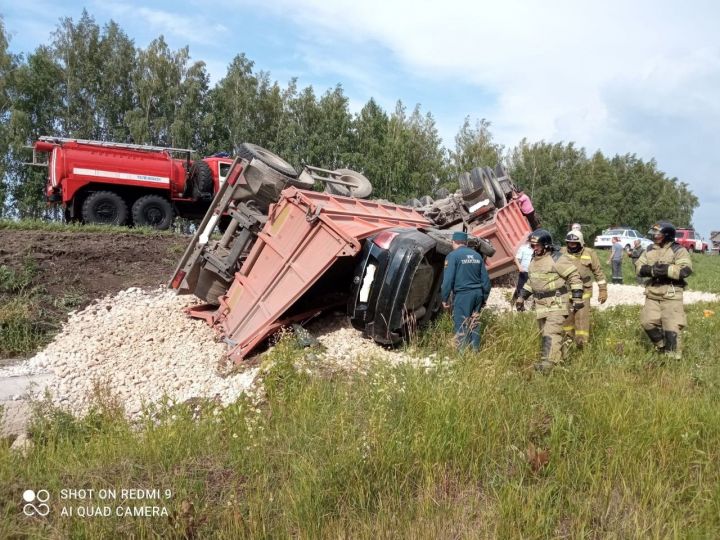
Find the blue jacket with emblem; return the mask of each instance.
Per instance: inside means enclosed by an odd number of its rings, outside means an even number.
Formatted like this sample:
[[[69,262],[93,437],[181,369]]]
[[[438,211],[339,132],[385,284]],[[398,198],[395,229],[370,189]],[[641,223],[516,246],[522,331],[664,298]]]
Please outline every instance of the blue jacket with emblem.
[[[458,293],[469,290],[482,289],[485,300],[489,296],[491,285],[488,273],[482,255],[467,246],[463,246],[454,250],[446,256],[441,293],[442,302],[448,302],[451,292]]]

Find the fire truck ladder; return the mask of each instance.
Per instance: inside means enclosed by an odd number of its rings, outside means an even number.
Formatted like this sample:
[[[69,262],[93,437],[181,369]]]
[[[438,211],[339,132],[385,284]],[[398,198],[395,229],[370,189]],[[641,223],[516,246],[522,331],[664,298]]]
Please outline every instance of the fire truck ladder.
[[[38,140],[51,143],[57,143],[74,142],[80,144],[85,144],[113,148],[119,148],[146,151],[166,151],[190,153],[196,152],[192,149],[187,149],[179,148],[144,145],[125,143],[109,142],[71,138],[47,136],[41,136]]]

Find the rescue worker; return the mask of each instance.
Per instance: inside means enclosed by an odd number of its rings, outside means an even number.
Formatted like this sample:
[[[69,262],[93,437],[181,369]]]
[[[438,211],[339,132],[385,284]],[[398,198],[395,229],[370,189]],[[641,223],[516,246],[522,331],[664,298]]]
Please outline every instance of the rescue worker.
[[[599,291],[598,301],[602,304],[606,302],[608,297],[607,290],[607,282],[598,257],[593,249],[585,246],[583,234],[578,230],[571,230],[565,237],[566,246],[561,249],[561,253],[565,254],[571,259],[578,271],[583,284],[583,297],[584,306],[575,312],[571,311],[566,322],[564,329],[579,347],[584,347],[589,342],[590,318],[590,303],[593,291],[592,282],[594,278],[598,285]]]
[[[446,256],[441,291],[441,299],[445,308],[450,308],[450,295],[453,294],[452,309],[455,336],[458,345],[461,349],[469,345],[475,350],[479,349],[480,339],[478,320],[479,312],[485,304],[489,296],[491,286],[489,276],[482,255],[467,246],[468,233],[456,231],[452,236],[453,251]]]
[[[541,361],[535,364],[535,369],[544,373],[548,372],[556,365],[562,362],[564,354],[564,327],[570,312],[570,294],[572,298],[572,309],[576,311],[584,308],[583,295],[583,285],[578,270],[568,257],[555,250],[550,233],[543,229],[537,229],[531,235],[530,244],[533,249],[533,258],[529,267],[529,278],[516,302],[516,309],[523,312],[525,300],[534,294],[537,318],[542,337]]]
[[[630,257],[634,270],[637,266],[637,262],[644,251],[645,251],[641,244],[640,239],[635,239],[632,248],[628,252],[628,256]],[[645,285],[647,279],[636,275],[636,280],[637,284],[641,285]]]
[[[652,226],[648,234],[653,236],[654,244],[650,246],[640,256],[636,264],[637,276],[648,278],[645,288],[646,300],[640,316],[642,326],[658,352],[665,353],[674,358],[680,358],[682,349],[681,332],[687,323],[683,303],[683,291],[687,285],[685,280],[692,272],[692,263],[688,251],[675,241],[676,229],[670,222],[662,221]]]

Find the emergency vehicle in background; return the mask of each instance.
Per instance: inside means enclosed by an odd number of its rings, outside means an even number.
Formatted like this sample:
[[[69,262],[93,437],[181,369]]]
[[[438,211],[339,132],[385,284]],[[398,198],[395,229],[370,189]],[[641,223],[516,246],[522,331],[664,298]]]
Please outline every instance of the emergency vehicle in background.
[[[706,253],[709,249],[708,243],[696,234],[695,230],[690,228],[678,228],[676,231],[676,237],[675,242],[676,242],[684,247],[689,251],[697,253]]]
[[[225,155],[218,155],[195,161],[191,160],[192,150],[187,149],[43,136],[33,146],[33,165],[42,165],[48,168],[46,198],[50,204],[62,204],[66,221],[120,225],[148,226],[159,229],[169,229],[175,216],[193,219],[202,217],[226,176],[233,160]],[[252,145],[244,145],[243,156],[249,159],[255,157],[256,148]],[[41,154],[48,154],[45,160]]]

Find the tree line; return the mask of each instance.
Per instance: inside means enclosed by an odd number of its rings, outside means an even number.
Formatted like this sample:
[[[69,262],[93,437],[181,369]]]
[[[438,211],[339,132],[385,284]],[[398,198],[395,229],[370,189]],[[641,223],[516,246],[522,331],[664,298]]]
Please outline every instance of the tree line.
[[[689,226],[698,200],[685,183],[659,170],[654,160],[645,161],[630,153],[608,157],[598,151],[591,155],[573,143],[522,140],[511,149],[495,142],[489,121],[465,119],[450,150],[443,147],[433,115],[417,105],[410,109],[399,100],[392,112],[387,112],[372,98],[356,113],[351,112],[341,84],[318,95],[312,86],[300,88],[295,78],[283,87],[242,53],[233,58],[223,78],[212,87],[204,61],[192,61],[188,47],[172,50],[161,35],[144,48],[139,48],[114,21],[101,26],[84,10],[79,20],[61,18],[48,45],[41,45],[31,53],[16,55],[9,52],[8,32],[0,18],[0,217],[50,217],[44,199],[45,171],[27,166],[29,144],[46,135],[190,148],[205,156],[221,151],[232,152],[241,142],[251,142],[270,149],[298,167],[305,163],[330,168],[349,168],[361,171],[374,183],[374,196],[398,202],[432,193],[439,187],[458,188],[458,175],[476,166],[506,164],[515,183],[530,195],[545,226],[556,234],[564,232],[571,222],[581,222],[588,236],[612,225],[629,225],[643,232],[658,218],[670,219],[678,226]]]

